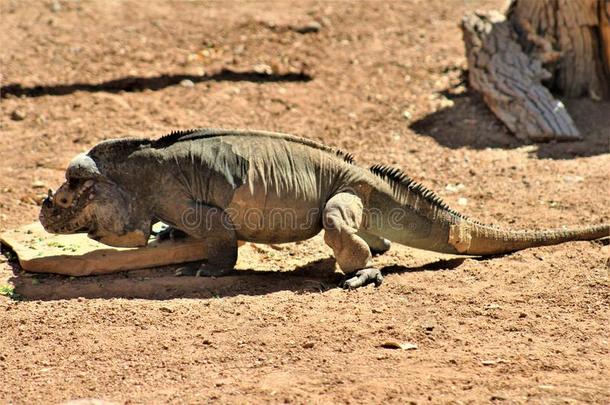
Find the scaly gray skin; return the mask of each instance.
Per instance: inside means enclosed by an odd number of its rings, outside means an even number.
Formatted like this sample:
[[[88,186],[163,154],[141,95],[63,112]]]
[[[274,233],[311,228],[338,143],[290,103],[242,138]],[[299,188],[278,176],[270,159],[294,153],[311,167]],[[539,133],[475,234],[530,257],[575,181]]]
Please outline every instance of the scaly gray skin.
[[[572,230],[522,231],[503,230],[473,221],[448,208],[438,197],[396,169],[378,165],[366,169],[356,165],[350,155],[295,136],[267,132],[202,129],[176,132],[156,140],[142,139],[120,139],[102,142],[86,153],[78,156],[68,165],[65,183],[43,203],[40,220],[47,231],[57,233],[88,232],[89,237],[112,246],[143,246],[147,244],[153,223],[160,220],[193,237],[205,239],[209,252],[209,260],[197,268],[183,268],[180,274],[221,275],[231,270],[237,260],[237,240],[261,243],[283,243],[308,239],[325,229],[325,242],[333,249],[337,262],[344,272],[355,274],[342,284],[347,288],[355,288],[373,282],[378,285],[383,281],[379,270],[372,267],[372,252],[385,252],[392,241],[417,248],[446,253],[470,255],[496,255],[536,246],[549,245],[575,240],[590,240],[609,236],[610,228],[607,224]]]

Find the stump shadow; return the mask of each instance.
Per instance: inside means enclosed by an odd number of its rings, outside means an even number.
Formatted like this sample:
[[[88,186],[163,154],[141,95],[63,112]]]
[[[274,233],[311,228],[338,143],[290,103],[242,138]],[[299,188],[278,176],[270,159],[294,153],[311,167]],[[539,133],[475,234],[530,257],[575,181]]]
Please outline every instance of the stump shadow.
[[[245,81],[258,83],[271,82],[306,82],[312,80],[312,76],[304,72],[277,74],[270,74],[251,71],[235,71],[225,68],[217,72],[209,75],[166,74],[150,77],[129,76],[99,83],[77,83],[50,85],[23,86],[19,83],[11,83],[0,87],[0,98],[6,98],[10,96],[34,98],[44,96],[59,96],[68,95],[80,91],[93,93],[100,92],[114,93],[125,92],[141,92],[147,90],[157,91],[171,86],[175,86],[186,80],[193,83],[226,81],[233,82]]]
[[[477,93],[470,91],[454,94],[450,88],[441,93],[454,102],[453,106],[432,113],[412,123],[409,127],[417,134],[434,138],[439,144],[452,149],[462,148],[481,149],[492,148],[513,149],[533,144],[531,155],[543,159],[570,159],[610,153],[610,101],[597,102],[589,99],[574,99],[563,101],[583,136],[583,140],[574,142],[554,142],[534,144],[530,142],[520,140],[511,134],[505,126],[491,112]]]

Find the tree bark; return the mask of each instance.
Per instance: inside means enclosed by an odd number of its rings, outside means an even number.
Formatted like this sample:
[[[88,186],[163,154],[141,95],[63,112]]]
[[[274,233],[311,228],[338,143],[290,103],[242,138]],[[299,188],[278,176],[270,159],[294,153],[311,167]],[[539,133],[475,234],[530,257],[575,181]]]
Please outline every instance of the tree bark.
[[[610,32],[608,26],[610,0],[512,0],[505,16],[497,12],[468,14],[464,17],[461,25],[464,36],[469,69],[469,80],[471,87],[482,93],[485,102],[498,118],[519,138],[535,141],[564,140],[580,140],[580,134],[569,114],[561,102],[553,96],[552,91],[566,97],[579,97],[586,96],[596,100],[610,97]]]

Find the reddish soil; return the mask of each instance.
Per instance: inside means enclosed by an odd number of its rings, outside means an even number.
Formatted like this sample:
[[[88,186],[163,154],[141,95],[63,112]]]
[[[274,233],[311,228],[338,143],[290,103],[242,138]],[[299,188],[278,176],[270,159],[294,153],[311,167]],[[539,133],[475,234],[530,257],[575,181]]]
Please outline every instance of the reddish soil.
[[[174,129],[201,126],[261,128],[299,134],[353,152],[360,162],[394,164],[439,193],[450,205],[479,220],[517,228],[537,228],[609,222],[610,104],[574,100],[567,105],[585,134],[584,142],[527,146],[512,137],[462,81],[465,59],[458,23],[465,11],[500,8],[504,1],[317,2],[239,3],[72,1],[28,2],[1,0],[0,61],[2,72],[0,175],[0,231],[37,220],[39,194],[60,184],[68,160],[103,139],[127,136],[157,137]],[[218,279],[176,279],[169,268],[79,279],[27,275],[4,260],[0,263],[1,285],[13,285],[21,300],[0,296],[0,402],[27,404],[96,398],[119,403],[325,403],[570,402],[609,403],[609,247],[595,242],[566,243],[485,260],[450,260],[398,246],[375,261],[387,274],[383,285],[349,292],[336,288],[338,274],[328,249],[319,236],[305,243],[276,246],[247,245],[241,248],[237,275]],[[416,350],[392,350],[381,346],[390,341],[417,344]],[[312,21],[320,22],[320,32],[295,32]]]

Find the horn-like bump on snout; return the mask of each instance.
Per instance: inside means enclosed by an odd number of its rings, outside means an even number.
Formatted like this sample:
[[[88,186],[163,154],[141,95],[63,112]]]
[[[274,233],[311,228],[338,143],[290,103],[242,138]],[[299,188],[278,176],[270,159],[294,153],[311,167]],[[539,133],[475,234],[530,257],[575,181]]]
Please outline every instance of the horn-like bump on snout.
[[[47,208],[51,208],[53,203],[53,191],[50,189],[48,189],[47,197],[43,200],[42,205],[43,207]]]

